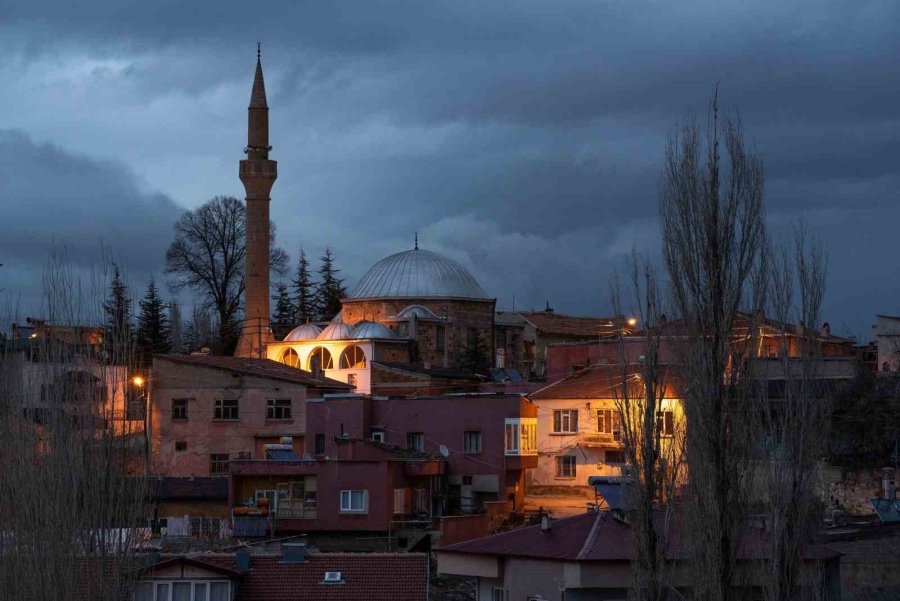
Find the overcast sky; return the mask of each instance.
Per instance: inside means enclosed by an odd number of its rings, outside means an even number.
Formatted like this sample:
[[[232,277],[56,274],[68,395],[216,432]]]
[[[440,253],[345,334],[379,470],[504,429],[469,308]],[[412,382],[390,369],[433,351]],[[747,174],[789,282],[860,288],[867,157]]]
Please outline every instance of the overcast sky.
[[[632,246],[659,255],[658,181],[666,136],[677,122],[702,116],[716,80],[725,110],[740,109],[748,136],[765,158],[768,218],[776,230],[802,216],[828,246],[830,273],[825,315],[836,330],[868,339],[874,313],[900,314],[900,257],[895,250],[900,201],[900,2],[647,2],[643,0],[383,2],[197,2],[109,0],[84,3],[5,2],[0,17],[0,264],[0,286],[32,311],[51,240],[64,244],[75,267],[95,265],[103,248],[125,266],[132,284],[142,289],[151,273],[160,276],[176,215],[220,193],[244,198],[237,171],[246,139],[246,117],[258,39],[262,41],[274,158],[280,163],[271,209],[279,244],[295,256],[300,245],[316,257],[330,244],[350,288],[375,259],[411,247],[416,230],[424,247],[448,254],[467,266],[501,307],[541,308],[547,300],[559,311],[580,314],[608,312],[608,278]]]

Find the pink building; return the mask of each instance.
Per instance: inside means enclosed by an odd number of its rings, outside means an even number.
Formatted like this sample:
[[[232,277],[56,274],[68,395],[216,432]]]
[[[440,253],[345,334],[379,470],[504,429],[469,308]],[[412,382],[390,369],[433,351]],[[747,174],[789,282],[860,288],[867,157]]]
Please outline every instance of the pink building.
[[[265,359],[197,355],[161,355],[155,357],[149,379],[150,396],[148,421],[150,432],[152,473],[167,476],[227,476],[229,462],[237,458],[264,457],[265,445],[287,442],[302,454],[306,429],[306,399],[322,396],[326,392],[349,391],[352,386],[323,377],[315,378],[308,372]]]

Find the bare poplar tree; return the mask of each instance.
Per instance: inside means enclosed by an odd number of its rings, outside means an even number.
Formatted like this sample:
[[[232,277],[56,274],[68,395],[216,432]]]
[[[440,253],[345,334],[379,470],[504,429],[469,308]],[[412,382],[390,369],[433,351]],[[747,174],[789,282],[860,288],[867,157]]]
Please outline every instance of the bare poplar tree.
[[[669,366],[664,363],[661,347],[665,330],[665,316],[656,275],[650,263],[633,254],[629,263],[628,293],[623,294],[616,281],[613,291],[614,314],[623,315],[623,300],[635,308],[634,314],[643,326],[643,331],[635,335],[618,336],[619,361],[616,375],[618,382],[614,389],[627,461],[631,468],[627,483],[630,505],[627,509],[634,537],[636,557],[632,564],[632,598],[644,601],[669,600],[673,589],[670,580],[670,567],[666,555],[675,518],[675,499],[683,479],[684,419],[680,401],[672,398]]]
[[[44,276],[46,326],[36,330],[32,339],[7,341],[0,353],[0,456],[3,468],[0,472],[0,585],[4,598],[37,600],[78,599],[116,600],[129,597],[136,576],[137,556],[147,512],[142,427],[141,419],[127,420],[123,410],[134,357],[132,337],[122,334],[122,340],[102,341],[101,293],[94,295],[83,287],[82,279],[66,266],[64,256],[56,252]]]
[[[746,146],[739,118],[720,119],[717,95],[711,102],[705,132],[695,124],[684,125],[669,140],[661,186],[663,252],[671,284],[674,307],[683,323],[684,335],[676,348],[684,379],[683,396],[688,435],[686,442],[689,500],[685,504],[686,526],[693,555],[695,597],[707,601],[731,599],[736,573],[736,554],[746,514],[744,486],[749,475],[746,465],[751,439],[750,400],[752,389],[747,356],[732,344],[733,327],[740,308],[747,308],[751,317],[760,315],[765,282],[764,265],[766,239],[763,200],[763,167],[760,158]]]
[[[810,242],[803,226],[797,226],[791,242],[773,249],[768,300],[768,313],[782,325],[773,342],[778,358],[773,360],[762,358],[765,380],[777,383],[778,398],[769,398],[769,394],[760,394],[760,416],[765,434],[766,458],[762,471],[770,535],[774,547],[765,580],[766,597],[774,601],[785,601],[802,598],[815,598],[825,592],[810,581],[801,589],[803,547],[811,538],[816,520],[819,515],[818,483],[830,410],[830,391],[821,386],[822,335],[819,326],[825,287],[826,257],[820,244]]]

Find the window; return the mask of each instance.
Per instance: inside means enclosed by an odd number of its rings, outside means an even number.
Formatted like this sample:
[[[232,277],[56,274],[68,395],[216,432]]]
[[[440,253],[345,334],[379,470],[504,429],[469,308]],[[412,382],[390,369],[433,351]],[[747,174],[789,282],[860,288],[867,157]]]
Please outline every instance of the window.
[[[171,420],[188,420],[188,398],[177,398],[172,400],[172,409]]]
[[[229,601],[231,597],[231,583],[227,581],[205,580],[201,581],[181,580],[172,580],[164,581],[143,581],[135,584],[133,596],[133,601]]]
[[[215,475],[228,474],[228,454],[217,454],[210,454],[210,474]]]
[[[314,441],[314,454],[321,455],[325,453],[325,434],[316,434]]]
[[[505,455],[537,455],[537,418],[506,418],[505,423]]]
[[[360,369],[366,367],[366,357],[362,349],[356,345],[351,345],[344,350],[340,358],[340,369]]]
[[[368,507],[368,490],[342,490],[340,494],[340,512],[366,512]]]
[[[494,587],[492,590],[492,594],[491,601],[509,601],[509,594],[507,590],[499,587]]]
[[[407,433],[407,449],[414,451],[424,452],[425,447],[424,442],[424,435],[421,433]]]
[[[576,456],[556,456],[556,478],[576,478]]]
[[[430,513],[429,508],[428,491],[424,488],[416,488],[414,491],[414,497],[415,511],[418,513],[424,513],[426,514]]]
[[[398,489],[394,489],[394,514],[400,514],[402,515],[407,513],[406,508],[406,490],[402,488]]]
[[[437,325],[435,328],[435,351],[445,351],[445,327],[442,325]]]
[[[186,451],[187,445],[186,441],[176,441],[175,444],[175,451],[177,452],[181,452]]]
[[[268,500],[268,506],[270,511],[277,512],[278,508],[278,501],[281,493],[287,496],[287,491],[273,490],[270,489],[266,490],[255,490],[255,499],[259,499],[264,498]]]
[[[281,358],[282,363],[291,367],[298,368],[300,367],[300,361],[298,353],[292,349],[287,349],[282,353]]]
[[[481,453],[482,449],[482,431],[466,431],[464,434],[464,453]]]
[[[553,433],[577,433],[578,429],[578,410],[572,409],[567,409],[563,410],[553,410]]]
[[[503,327],[495,329],[495,344],[496,348],[501,349],[499,348],[505,349],[507,345],[507,330]]]
[[[469,327],[466,332],[467,336],[467,349],[472,350],[476,349],[478,344],[478,333],[477,329],[473,327]]]
[[[385,432],[380,429],[371,429],[371,440],[376,442],[385,443]]]
[[[618,409],[597,409],[597,429],[598,433],[611,434],[616,441],[621,440],[621,434],[620,415]]]
[[[357,386],[357,374],[353,373],[347,375],[347,383],[353,386]]]
[[[308,360],[308,368],[310,371],[314,371],[314,363],[317,363],[319,369],[326,370],[333,369],[333,360],[330,352],[325,347],[316,347],[310,354]]]
[[[235,420],[239,419],[238,403],[238,399],[216,399],[214,407],[214,420]]]
[[[626,464],[625,452],[621,450],[607,450],[604,452],[605,462],[608,464]]]
[[[674,437],[674,412],[670,410],[664,410],[662,411],[657,411],[656,416],[656,429],[657,435],[663,438]]]
[[[284,420],[291,419],[292,415],[292,404],[291,399],[267,399],[267,409],[266,418],[274,420]]]

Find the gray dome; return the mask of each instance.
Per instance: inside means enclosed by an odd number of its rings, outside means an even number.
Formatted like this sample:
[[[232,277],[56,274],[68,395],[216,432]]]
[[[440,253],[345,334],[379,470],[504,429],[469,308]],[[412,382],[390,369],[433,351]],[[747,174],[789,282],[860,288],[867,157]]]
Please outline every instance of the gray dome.
[[[347,298],[351,299],[382,298],[449,298],[488,299],[487,295],[470,273],[454,260],[432,251],[416,249],[394,254],[379,261],[364,275]]]
[[[361,339],[391,339],[395,338],[394,333],[387,327],[380,323],[368,321],[364,320],[356,324],[355,329],[356,338]]]
[[[348,324],[339,322],[337,323],[333,323],[325,328],[317,337],[318,340],[341,340],[356,339],[356,334],[354,328]]]
[[[316,339],[322,330],[317,326],[313,324],[305,324],[297,327],[290,331],[284,339],[284,341],[303,341]]]

